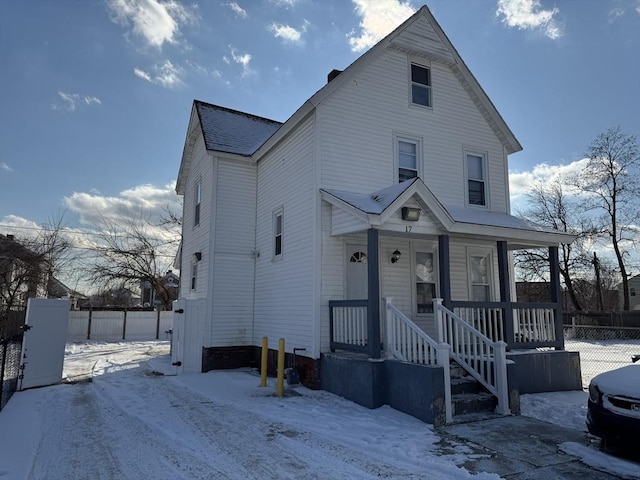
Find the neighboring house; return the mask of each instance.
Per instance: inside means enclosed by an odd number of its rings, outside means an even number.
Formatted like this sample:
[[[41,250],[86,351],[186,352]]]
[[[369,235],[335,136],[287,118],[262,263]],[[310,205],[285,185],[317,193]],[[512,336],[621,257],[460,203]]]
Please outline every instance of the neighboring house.
[[[640,310],[640,275],[636,275],[628,279],[629,297],[629,310],[633,311],[636,310]],[[624,303],[622,288],[622,283],[618,285],[618,289],[619,307],[621,310]]]
[[[332,71],[328,82],[283,123],[199,101],[193,103],[176,189],[184,197],[181,298],[188,316],[190,300],[198,299],[198,332],[184,350],[202,361],[197,370],[259,365],[261,339],[266,335],[272,348],[284,337],[288,361],[294,351],[302,383],[331,391],[373,408],[385,403],[436,424],[452,419],[449,354],[500,400],[499,412],[518,411],[517,392],[581,388],[574,354],[563,352],[560,288],[557,264],[559,243],[573,241],[570,235],[538,228],[509,214],[508,156],[522,147],[425,6],[342,72]],[[551,303],[533,305],[516,303],[510,251],[527,247],[549,247],[551,260]],[[507,368],[504,350],[555,347],[556,351],[512,357],[515,363]]]
[[[13,235],[0,235],[0,307],[2,312],[26,307],[28,298],[47,296],[47,280],[45,260],[42,255],[37,254],[16,240]]]
[[[141,293],[141,302],[143,307],[156,307],[159,309],[164,309],[164,305],[160,296],[152,286],[150,281],[143,280],[140,285]],[[178,296],[180,277],[170,270],[159,280],[169,294],[169,301],[170,303],[177,299]]]

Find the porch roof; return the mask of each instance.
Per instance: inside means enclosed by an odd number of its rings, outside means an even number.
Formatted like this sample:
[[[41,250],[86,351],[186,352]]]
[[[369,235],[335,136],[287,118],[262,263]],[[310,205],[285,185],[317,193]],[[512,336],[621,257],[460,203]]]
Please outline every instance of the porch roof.
[[[353,232],[372,227],[384,230],[384,223],[410,199],[416,201],[426,215],[430,216],[444,233],[459,234],[463,236],[485,237],[505,240],[510,243],[510,248],[519,248],[556,245],[560,243],[569,243],[575,239],[574,235],[547,228],[519,218],[507,213],[484,210],[456,205],[445,205],[440,202],[419,177],[381,189],[371,193],[361,193],[324,189],[320,189],[322,198],[333,206],[354,216],[360,222],[354,223]]]

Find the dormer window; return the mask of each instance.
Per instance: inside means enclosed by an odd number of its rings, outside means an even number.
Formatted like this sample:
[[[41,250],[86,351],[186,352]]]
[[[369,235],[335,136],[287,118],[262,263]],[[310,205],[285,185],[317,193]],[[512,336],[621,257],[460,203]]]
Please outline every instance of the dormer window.
[[[429,68],[415,63],[411,63],[411,102],[414,104],[428,107],[432,107],[431,90],[431,77]]]

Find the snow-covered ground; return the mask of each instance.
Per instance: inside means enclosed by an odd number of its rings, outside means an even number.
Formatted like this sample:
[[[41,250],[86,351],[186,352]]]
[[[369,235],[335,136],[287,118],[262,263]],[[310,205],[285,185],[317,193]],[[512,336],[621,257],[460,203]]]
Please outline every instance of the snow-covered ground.
[[[0,479],[210,479],[281,479],[316,478],[365,479],[369,478],[496,479],[498,475],[487,473],[471,474],[461,466],[474,456],[465,444],[441,449],[440,438],[431,426],[387,407],[370,410],[323,391],[312,391],[300,386],[283,398],[275,397],[273,379],[266,388],[259,388],[259,377],[249,370],[219,371],[200,374],[173,376],[166,342],[130,342],[119,344],[92,343],[67,345],[64,376],[79,383],[59,385],[16,393],[0,415]],[[587,396],[584,392],[563,393],[522,396],[523,414],[583,430]],[[640,469],[637,464],[616,459],[583,445],[563,443],[564,450],[608,471],[626,478],[640,478]]]

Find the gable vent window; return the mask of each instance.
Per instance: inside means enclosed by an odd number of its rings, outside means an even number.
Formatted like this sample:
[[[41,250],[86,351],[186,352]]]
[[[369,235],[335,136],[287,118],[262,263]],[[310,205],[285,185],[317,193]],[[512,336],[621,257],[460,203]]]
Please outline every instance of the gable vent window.
[[[201,183],[202,182],[198,181],[195,188],[195,196],[194,201],[195,205],[194,218],[194,226],[196,226],[200,224],[200,218],[201,196]]]
[[[431,77],[429,68],[417,64],[411,63],[411,103],[428,107],[432,107],[431,90]]]

